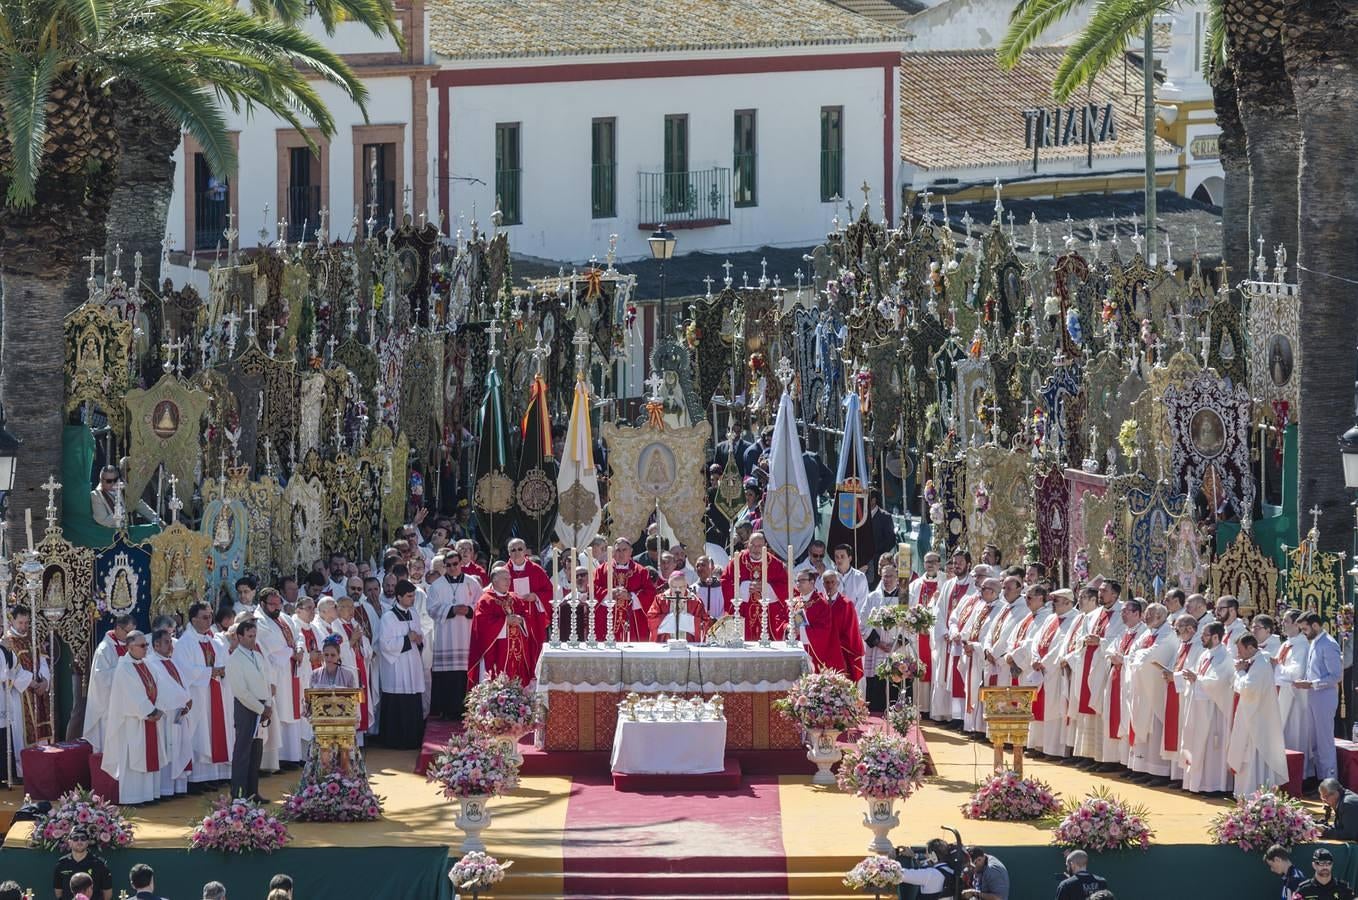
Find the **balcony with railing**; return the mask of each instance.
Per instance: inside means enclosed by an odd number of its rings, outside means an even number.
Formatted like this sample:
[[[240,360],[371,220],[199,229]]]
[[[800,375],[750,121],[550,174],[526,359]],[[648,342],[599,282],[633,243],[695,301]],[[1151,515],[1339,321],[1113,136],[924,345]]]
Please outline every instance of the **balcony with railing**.
[[[321,189],[319,185],[290,185],[287,190],[288,207],[287,214],[288,241],[293,242],[314,239],[319,223],[319,214],[322,207],[321,196]]]
[[[639,172],[639,229],[650,231],[663,222],[673,228],[702,228],[730,224],[731,214],[731,170],[725,167],[685,172]]]

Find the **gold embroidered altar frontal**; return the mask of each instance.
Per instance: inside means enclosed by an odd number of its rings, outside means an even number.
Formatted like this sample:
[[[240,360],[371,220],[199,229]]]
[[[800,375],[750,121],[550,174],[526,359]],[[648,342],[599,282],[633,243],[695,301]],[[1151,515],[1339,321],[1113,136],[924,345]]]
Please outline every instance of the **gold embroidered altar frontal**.
[[[616,724],[618,703],[628,694],[723,695],[728,726],[727,747],[732,750],[799,749],[803,745],[799,728],[773,709],[773,705],[809,667],[804,650],[784,647],[761,648],[751,643],[742,648],[720,648],[698,645],[672,650],[657,644],[620,645],[617,649],[544,649],[538,668],[538,692],[548,698],[543,747],[549,751],[589,751],[610,749]]]

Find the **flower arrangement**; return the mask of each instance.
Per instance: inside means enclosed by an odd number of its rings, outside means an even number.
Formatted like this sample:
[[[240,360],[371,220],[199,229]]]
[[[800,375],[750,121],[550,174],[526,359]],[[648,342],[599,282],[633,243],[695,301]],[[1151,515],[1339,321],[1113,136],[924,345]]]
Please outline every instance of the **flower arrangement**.
[[[35,819],[30,841],[32,847],[65,853],[68,849],[67,838],[74,828],[84,828],[89,838],[89,851],[100,852],[128,847],[133,843],[133,827],[123,816],[119,807],[83,788],[77,788],[60,796],[47,812],[40,815]]]
[[[272,853],[290,842],[291,837],[285,824],[259,803],[242,798],[232,799],[223,795],[214,801],[208,813],[194,825],[189,835],[190,850],[211,850],[236,854],[254,852]]]
[[[1105,788],[1100,788],[1079,801],[1069,801],[1056,815],[1061,817],[1053,833],[1052,842],[1056,846],[1083,849],[1089,851],[1104,851],[1122,849],[1148,849],[1154,834],[1148,823],[1148,810],[1142,806],[1132,806],[1114,795]]]
[[[774,702],[775,708],[805,729],[830,729],[841,731],[856,727],[866,719],[866,706],[858,696],[856,683],[837,671],[805,674],[795,682],[785,696]]]
[[[1050,817],[1060,812],[1061,804],[1049,785],[1035,778],[1021,777],[1011,769],[989,776],[961,809],[965,818],[1004,821],[1034,820]]]
[[[907,607],[900,620],[900,626],[917,635],[931,631],[936,620],[933,610],[923,605]]]
[[[888,657],[878,664],[875,674],[879,678],[898,684],[904,681],[916,679],[921,674],[921,669],[918,659],[912,654],[899,651],[895,651]]]
[[[906,799],[923,784],[926,765],[924,755],[916,745],[899,736],[882,732],[866,735],[850,750],[844,754],[837,777],[839,787],[845,791],[867,799]]]
[[[894,629],[900,626],[904,615],[908,608],[907,606],[891,604],[877,607],[870,612],[867,621],[869,627],[885,631]]]
[[[518,783],[518,771],[504,747],[472,734],[459,734],[453,736],[428,773],[428,780],[440,783],[445,798],[452,799],[501,794],[514,789]]]
[[[871,890],[875,891],[896,890],[904,881],[904,872],[902,866],[893,858],[875,855],[867,857],[853,867],[843,878],[843,883],[852,890],[858,891]]]
[[[350,776],[340,772],[333,772],[315,782],[304,778],[296,793],[285,795],[284,808],[286,817],[299,821],[344,822],[371,821],[380,818],[382,811],[382,800],[374,794],[366,778]]]
[[[908,736],[912,728],[916,727],[920,720],[920,715],[918,710],[912,703],[906,702],[903,696],[901,701],[888,706],[885,717],[894,732],[904,737]]]
[[[517,735],[528,731],[538,723],[540,709],[533,696],[529,694],[522,682],[502,673],[494,678],[479,683],[468,692],[466,699],[465,723],[472,731],[489,736]]]
[[[504,880],[505,870],[512,866],[512,862],[500,863],[496,858],[479,851],[469,851],[450,868],[449,877],[456,890],[482,891]]]
[[[1260,790],[1239,801],[1235,807],[1213,818],[1209,831],[1217,844],[1234,844],[1248,853],[1260,853],[1276,843],[1288,847],[1317,840],[1322,832],[1319,824],[1300,802],[1281,795],[1271,790]]]

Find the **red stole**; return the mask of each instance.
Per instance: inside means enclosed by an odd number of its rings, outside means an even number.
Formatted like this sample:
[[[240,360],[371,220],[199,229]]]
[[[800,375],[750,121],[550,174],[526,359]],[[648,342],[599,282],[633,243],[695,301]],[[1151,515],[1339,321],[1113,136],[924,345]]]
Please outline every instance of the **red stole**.
[[[953,699],[962,699],[965,695],[965,679],[962,672],[961,657],[955,658],[950,657],[952,670],[951,675],[951,695]],[[979,602],[980,598],[978,593],[969,604],[967,604],[959,610],[959,625],[964,624],[975,602]],[[954,595],[963,587],[954,588]],[[949,606],[955,601],[955,597],[950,601]],[[945,620],[945,625],[950,618]]]
[[[311,628],[307,627],[302,632],[306,649],[310,653],[318,653],[319,651],[314,632]]]
[[[221,680],[210,675],[209,680],[211,762],[215,764],[224,764],[229,762],[229,750],[227,746],[225,731],[225,714]],[[205,641],[199,640],[199,646],[203,655],[205,664],[210,668],[217,668],[215,664],[216,648],[211,639]]]
[[[1164,718],[1165,724],[1164,731],[1163,750],[1171,752],[1179,751],[1179,696],[1175,685],[1171,682],[1167,687],[1164,711]],[[1177,672],[1182,670],[1192,646],[1191,640],[1180,645],[1172,671]]]
[[[1089,676],[1096,652],[1100,649],[1098,645],[1085,647],[1082,674],[1082,681],[1078,707],[1078,711],[1082,714],[1093,715],[1097,714],[1091,704],[1091,693],[1089,685]],[[1112,614],[1112,608],[1103,608],[1100,613],[1091,634],[1101,639],[1105,636]]]
[[[932,659],[931,636],[930,629],[917,635],[918,654],[921,670],[920,681],[928,683],[932,681]],[[939,580],[926,580],[921,583],[918,601],[919,606],[925,606],[934,596],[938,592]]]
[[[51,693],[26,690],[21,695],[25,744],[30,746],[36,743],[53,740],[50,706]],[[39,652],[36,660],[29,642],[32,640],[28,634],[11,633],[5,637],[6,644],[15,655],[18,665],[32,673],[35,679],[40,676],[42,656]],[[11,719],[11,729],[15,725]]]
[[[1148,649],[1154,646],[1158,638],[1158,628],[1156,632],[1148,631],[1136,645],[1137,650]],[[1134,726],[1129,726],[1129,731],[1128,742],[1129,746],[1135,745],[1135,733]]]
[[[1035,656],[1039,659],[1048,653],[1061,623],[1060,616],[1053,613],[1040,635],[1037,643]],[[1034,698],[1033,709],[1033,721],[1040,723],[1045,721],[1045,675]],[[1032,613],[1028,619],[1020,627],[1020,638],[1032,621]]]
[[[158,721],[144,719],[146,750],[146,772],[151,773],[158,772],[161,766],[159,758],[158,735]],[[144,662],[133,666],[141,681],[148,700],[153,704],[156,702],[158,693],[154,675]]]
[[[356,618],[359,624],[363,629],[370,642],[373,638],[373,631],[371,622],[364,606],[357,602],[353,605]]]
[[[967,651],[967,676],[965,681],[966,691],[966,711],[969,713],[974,711],[976,697],[973,688],[973,682],[971,676],[971,671],[975,663],[975,654]],[[974,642],[978,640],[987,620],[992,612],[992,606],[984,605],[978,622],[972,629],[969,642]]]
[[[1108,717],[1108,738],[1115,740],[1119,737],[1121,718],[1122,672],[1120,665],[1112,668],[1118,669],[1115,673],[1110,672],[1111,681]],[[1129,629],[1122,637],[1118,646],[1118,653],[1125,657],[1136,637],[1135,633]]]
[[[125,642],[120,641],[115,638],[113,644],[117,657],[120,658],[127,654],[127,646]]]
[[[365,733],[370,726],[369,717],[369,707],[366,665],[360,647],[355,653],[355,659],[360,691],[360,713],[358,730]],[[352,638],[355,625],[341,621],[347,638]]]
[[[291,683],[294,714],[300,717],[301,711],[301,691],[298,670],[298,662],[293,655],[290,660]],[[277,624],[285,642],[289,648],[295,648],[295,638],[289,625],[284,621],[284,617],[282,613],[272,621]]]
[[[848,675],[848,667],[837,631],[833,608],[822,593],[818,591],[812,594],[804,609],[806,623],[804,644],[812,660],[815,671],[835,671]]]

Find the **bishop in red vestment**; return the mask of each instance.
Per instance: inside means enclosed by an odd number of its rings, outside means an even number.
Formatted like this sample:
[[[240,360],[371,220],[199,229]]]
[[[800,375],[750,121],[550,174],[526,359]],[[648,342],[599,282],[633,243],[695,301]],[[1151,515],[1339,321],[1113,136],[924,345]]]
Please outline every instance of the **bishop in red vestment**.
[[[490,586],[482,594],[474,610],[469,648],[468,684],[473,686],[483,673],[488,679],[504,673],[528,686],[535,678],[535,662],[540,651],[531,623],[532,612],[527,601],[510,591],[510,574],[507,567],[499,566],[492,573]]]
[[[690,641],[703,641],[712,620],[702,600],[688,586],[684,574],[677,572],[670,576],[668,589],[656,596],[650,608],[648,616],[652,635],[658,640],[674,637],[682,637]],[[693,621],[692,630],[687,630],[681,635],[677,635],[674,609],[676,605],[680,606],[682,614],[690,615]]]
[[[542,566],[528,557],[527,545],[522,539],[514,538],[507,545],[509,557],[508,567],[511,579],[510,591],[528,602],[531,615],[529,625],[539,650],[549,638],[552,599],[554,595],[554,589],[550,578]],[[532,662],[535,670],[537,661],[535,656]]]

